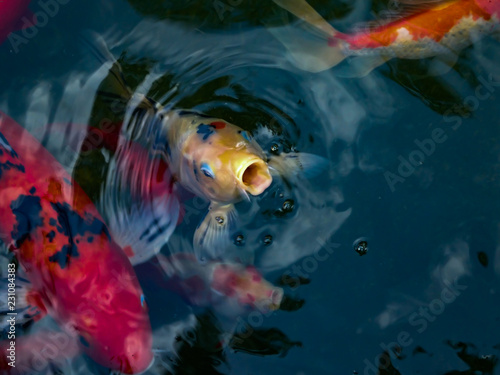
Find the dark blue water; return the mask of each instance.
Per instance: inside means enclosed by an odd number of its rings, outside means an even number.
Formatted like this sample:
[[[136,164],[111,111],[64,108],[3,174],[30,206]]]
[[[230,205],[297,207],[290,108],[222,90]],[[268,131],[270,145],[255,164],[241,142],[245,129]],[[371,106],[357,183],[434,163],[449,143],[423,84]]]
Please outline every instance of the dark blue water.
[[[92,29],[103,35],[132,89],[168,106],[192,109],[225,119],[253,132],[265,150],[274,145],[322,155],[330,161],[330,167],[322,176],[290,186],[279,180],[263,195],[239,206],[245,245],[232,247],[230,254],[256,266],[271,281],[285,280],[287,294],[306,302],[298,311],[244,314],[236,320],[244,343],[213,352],[218,322],[206,311],[192,307],[173,294],[158,293],[145,265],[137,268],[151,311],[158,359],[148,374],[288,374],[298,375],[355,374],[496,374],[500,346],[499,329],[500,225],[499,211],[500,165],[500,77],[498,40],[486,38],[461,53],[457,66],[441,77],[425,77],[426,61],[392,61],[362,79],[339,79],[330,71],[316,74],[299,71],[286,60],[284,48],[267,32],[263,24],[282,22],[286,14],[271,3],[211,1],[170,2],[166,1],[69,1],[22,46],[5,42],[0,48],[0,109],[34,133],[46,123],[94,124],[117,115],[95,98],[97,89],[108,73],[84,53],[79,39],[83,30]],[[95,200],[98,196],[107,159],[101,152],[80,159],[61,137],[50,136],[42,141]],[[338,19],[339,28],[374,17],[370,11],[384,6],[367,2],[319,4],[311,1],[328,19]],[[205,211],[194,201],[186,201],[187,215],[162,252],[177,252],[189,246],[195,228]],[[63,366],[64,373],[108,373],[83,356]],[[276,214],[286,199],[295,202],[292,212]],[[361,257],[353,246],[366,239],[369,250]],[[266,236],[272,236],[272,244],[265,245]],[[35,1],[32,11],[42,9]],[[300,278],[311,281],[299,286]]]

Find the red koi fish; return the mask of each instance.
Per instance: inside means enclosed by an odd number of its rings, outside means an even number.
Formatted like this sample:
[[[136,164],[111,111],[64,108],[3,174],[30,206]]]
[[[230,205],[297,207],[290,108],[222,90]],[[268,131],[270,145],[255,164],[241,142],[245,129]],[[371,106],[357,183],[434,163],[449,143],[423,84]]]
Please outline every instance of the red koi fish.
[[[4,0],[0,2],[0,44],[2,44],[11,32],[17,30],[32,26],[32,23],[21,22],[24,17],[31,21],[33,17],[32,11],[29,11],[28,6],[31,0]]]
[[[31,290],[27,293],[28,305],[38,307],[41,316],[45,310],[60,325],[77,333],[81,349],[96,362],[108,368],[130,374],[144,371],[153,362],[152,333],[143,293],[131,264],[123,251],[112,239],[96,208],[84,192],[47,150],[16,122],[0,112],[0,238],[16,256],[27,278],[31,283]],[[22,303],[20,294],[16,303]]]
[[[328,69],[338,64],[348,57],[353,57],[348,68],[351,72],[345,75],[363,76],[392,58],[419,59],[435,57],[449,67],[455,63],[459,52],[479,38],[500,31],[500,5],[499,1],[483,0],[462,0],[440,1],[431,8],[421,11],[367,31],[345,34],[336,30],[307,4],[305,0],[273,0],[311,25],[324,36],[321,40],[304,40],[300,37],[296,38],[283,30],[269,29],[290,51],[297,65],[306,70],[316,72]],[[434,74],[440,74],[437,69]]]

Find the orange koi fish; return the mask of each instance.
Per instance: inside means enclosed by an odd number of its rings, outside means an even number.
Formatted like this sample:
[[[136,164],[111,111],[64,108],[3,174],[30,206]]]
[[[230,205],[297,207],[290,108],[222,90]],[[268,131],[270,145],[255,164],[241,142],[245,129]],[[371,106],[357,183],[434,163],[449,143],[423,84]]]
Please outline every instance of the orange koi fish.
[[[81,349],[91,358],[103,366],[129,374],[139,373],[147,369],[153,360],[151,326],[142,290],[132,266],[124,252],[113,240],[97,209],[84,192],[47,150],[16,122],[0,112],[0,239],[16,257],[26,277],[31,282],[31,291],[19,295],[6,313],[16,313],[23,304],[38,308],[38,319],[47,313],[59,324],[75,333]]]
[[[288,49],[297,65],[303,69],[314,72],[325,70],[337,65],[347,58],[351,58],[348,69],[353,72],[345,75],[363,76],[392,58],[419,59],[434,57],[451,67],[456,61],[459,52],[481,37],[493,34],[500,30],[500,2],[490,0],[457,0],[439,1],[433,7],[375,28],[369,31],[358,32],[350,34],[342,33],[335,29],[303,0],[273,0],[278,4],[313,26],[322,36],[320,39],[310,36],[307,40],[292,31],[278,28],[270,30]],[[439,74],[443,71],[435,69],[429,73]]]

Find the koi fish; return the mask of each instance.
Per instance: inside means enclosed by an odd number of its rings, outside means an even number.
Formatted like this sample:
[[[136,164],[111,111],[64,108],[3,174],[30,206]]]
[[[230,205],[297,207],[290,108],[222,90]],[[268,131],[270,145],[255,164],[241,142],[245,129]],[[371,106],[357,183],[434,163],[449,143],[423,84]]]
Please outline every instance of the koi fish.
[[[17,295],[15,310],[27,305],[36,310],[37,320],[47,313],[61,326],[76,332],[80,347],[88,356],[103,366],[129,374],[145,371],[153,361],[152,344],[152,332],[142,290],[132,266],[124,252],[113,240],[97,209],[84,192],[47,150],[16,122],[0,111],[0,239],[16,257],[31,285],[31,290]]]
[[[499,1],[483,0],[456,0],[438,1],[430,8],[374,28],[369,31],[357,32],[350,34],[342,33],[335,29],[304,0],[272,0],[306,22],[321,34],[321,38],[314,38],[311,32],[306,39],[290,30],[270,27],[270,32],[286,46],[298,67],[313,72],[323,71],[339,64],[346,58],[350,58],[348,67],[339,75],[352,76],[365,76],[375,68],[393,58],[410,59],[420,59],[434,57],[443,63],[445,68],[453,66],[458,58],[458,53],[481,37],[500,32],[500,5]],[[443,74],[443,65],[435,64],[430,70],[431,75]]]
[[[30,22],[33,18],[33,13],[27,8],[32,0],[4,0],[0,2],[0,44],[2,44],[12,31],[19,30],[34,25]],[[29,20],[26,22],[21,22],[22,19]]]
[[[200,306],[208,306],[221,310],[224,315],[233,315],[241,313],[245,310],[254,309],[267,312],[279,309],[284,297],[284,292],[283,288],[275,286],[265,280],[255,267],[232,262],[211,261],[201,265],[193,254],[178,253],[167,257],[159,254],[156,265],[166,277],[166,283],[161,283],[166,288],[185,298],[189,304]]]
[[[145,179],[137,176],[154,169],[160,158],[167,167],[163,168],[169,176],[163,181],[175,181],[188,191],[210,202],[208,212],[195,232],[193,241],[194,249],[200,260],[219,258],[229,243],[231,233],[236,227],[237,215],[234,205],[238,201],[262,194],[270,185],[273,179],[272,174],[278,174],[290,179],[300,174],[306,177],[312,177],[325,169],[327,162],[323,157],[305,153],[291,153],[268,156],[248,131],[226,121],[190,111],[166,109],[151,99],[141,95],[133,95],[122,78],[123,74],[118,63],[110,53],[100,36],[91,35],[91,47],[94,53],[103,64],[111,64],[109,77],[115,81],[105,85],[114,88],[115,92],[100,92],[114,99],[121,98],[129,102],[121,133],[122,143],[110,168],[111,174],[106,185],[114,189],[119,186],[129,190]],[[131,247],[143,249],[151,248],[157,253],[175,227],[177,216],[171,217],[177,206],[172,201],[172,188],[166,187],[163,194],[157,189],[159,195],[153,197],[154,201],[146,211],[141,199],[138,209],[128,209],[129,212],[136,212],[142,220],[131,217],[127,222],[117,222],[118,217],[124,219],[123,211],[117,210],[112,199],[117,196],[116,190],[104,195],[103,212],[110,212],[108,222],[113,231],[120,234],[116,238],[127,236],[131,227],[138,231],[137,223],[148,223],[141,235],[133,237],[143,239],[143,243]],[[130,143],[138,144],[148,155],[128,157]],[[163,222],[155,233],[151,233],[151,224],[163,218]],[[135,190],[150,192],[150,187],[141,187]],[[151,211],[147,220],[147,211]]]

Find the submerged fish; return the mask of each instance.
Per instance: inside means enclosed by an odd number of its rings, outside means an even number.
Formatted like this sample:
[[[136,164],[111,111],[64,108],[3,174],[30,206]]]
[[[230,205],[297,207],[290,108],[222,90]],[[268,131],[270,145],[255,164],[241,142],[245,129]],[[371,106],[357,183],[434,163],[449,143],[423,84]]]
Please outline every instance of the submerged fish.
[[[167,257],[159,255],[157,264],[167,278],[162,285],[182,296],[191,304],[198,306],[209,306],[216,309],[226,316],[235,316],[249,309],[257,309],[264,312],[278,310],[284,298],[284,288],[274,286],[265,279],[254,266],[245,266],[232,262],[211,261],[205,264],[200,264],[194,255],[178,253]]]
[[[305,21],[321,34],[321,38],[313,38],[310,32],[307,39],[289,30],[274,28],[269,29],[288,49],[299,67],[309,71],[316,72],[328,69],[340,63],[346,58],[351,57],[349,65],[342,74],[349,76],[363,76],[392,58],[419,59],[434,57],[444,64],[434,64],[429,74],[440,74],[455,63],[461,50],[483,36],[498,33],[500,29],[500,2],[489,0],[460,0],[434,1],[434,6],[366,31],[356,32],[351,34],[341,33],[334,28],[303,0],[272,0]],[[411,3],[417,5],[424,2],[419,0]]]
[[[151,328],[142,290],[132,266],[123,251],[112,239],[94,204],[63,168],[43,146],[16,122],[0,112],[0,239],[16,257],[31,285],[29,292],[17,293],[15,302],[9,305],[9,312],[20,311],[23,306],[32,306],[38,319],[47,313],[60,325],[67,328],[79,340],[80,348],[95,361],[108,368],[130,374],[144,371],[153,361]]]
[[[53,362],[61,362],[82,350],[101,365],[125,373],[140,373],[153,362],[152,336],[143,293],[126,254],[136,263],[145,261],[141,248],[122,250],[113,239],[92,202],[50,154],[24,129],[4,114],[0,114],[0,240],[5,243],[17,258],[22,268],[21,274],[31,282],[26,289],[21,279],[16,281],[16,301],[12,311],[22,311],[29,319],[38,320],[48,314],[56,320],[65,331],[49,331],[47,340],[41,340],[41,334],[18,337],[15,344],[18,352],[16,369],[11,368],[7,357],[10,341],[0,343],[7,354],[0,356],[0,370],[24,374]],[[167,257],[159,254],[156,263],[162,274],[156,286],[168,289],[180,295],[196,306],[209,306],[231,318],[251,308],[266,311],[278,310],[284,298],[283,288],[272,286],[254,267],[228,262],[213,261],[202,265],[193,254],[177,254]],[[118,242],[126,244],[126,238],[120,238]],[[36,353],[50,353],[48,358]],[[21,153],[28,148],[29,153]]]
[[[129,102],[120,138],[107,184],[112,190],[108,197],[104,194],[103,212],[108,212],[110,227],[117,233],[122,233],[117,238],[128,237],[128,243],[138,242],[129,237],[140,238],[144,241],[131,247],[143,249],[150,248],[156,254],[169,237],[177,223],[179,206],[174,201],[171,184],[176,181],[185,189],[210,202],[208,212],[194,234],[194,247],[199,259],[212,259],[220,257],[229,243],[232,230],[236,228],[237,216],[234,203],[263,193],[272,183],[272,173],[278,173],[286,177],[292,177],[302,173],[306,178],[321,172],[328,163],[322,157],[304,153],[290,153],[268,157],[250,133],[224,120],[185,110],[172,110],[164,108],[153,100],[140,95],[133,96],[123,80],[120,66],[107,50],[102,38],[92,35],[92,48],[103,64],[111,64],[110,77],[114,82],[106,86],[114,88],[115,92],[100,92],[114,100],[121,98]],[[138,191],[131,196],[143,196],[138,208],[128,209],[135,214],[126,219],[113,200],[117,195],[116,186]],[[130,227],[142,233],[130,235]],[[163,192],[158,186],[158,178],[164,186]],[[164,171],[166,177],[158,176],[158,171]],[[152,224],[156,225],[157,231],[151,231]],[[148,200],[152,202],[149,206],[142,204]],[[145,223],[140,227],[133,223]]]
[[[33,18],[33,13],[27,8],[32,0],[4,0],[0,2],[0,44],[2,44],[12,31],[19,30],[34,25],[30,22]]]

